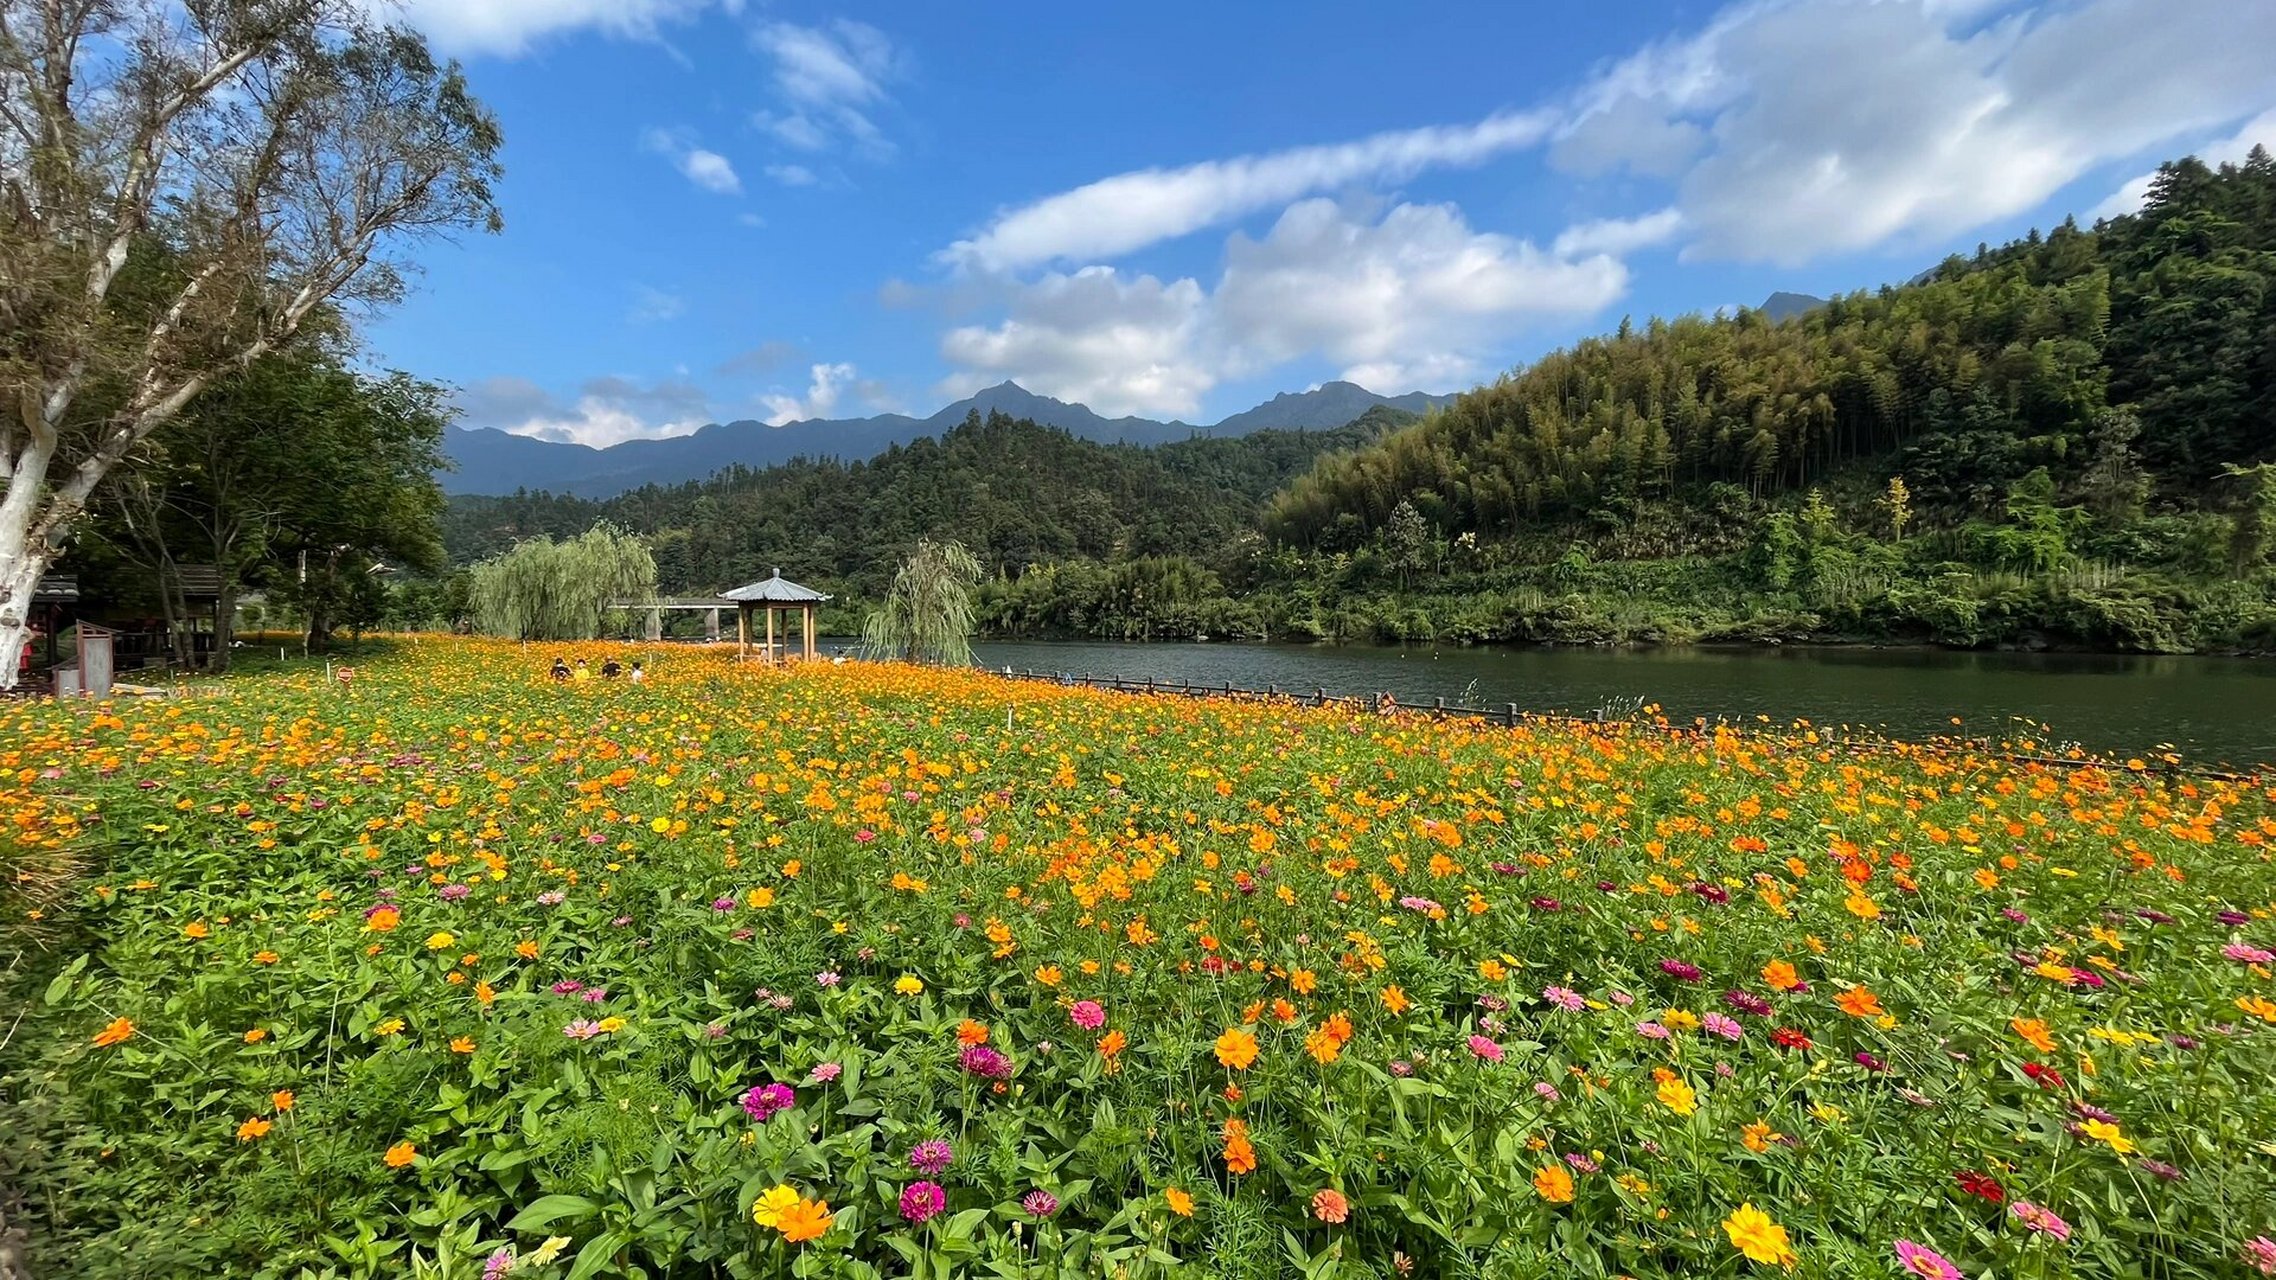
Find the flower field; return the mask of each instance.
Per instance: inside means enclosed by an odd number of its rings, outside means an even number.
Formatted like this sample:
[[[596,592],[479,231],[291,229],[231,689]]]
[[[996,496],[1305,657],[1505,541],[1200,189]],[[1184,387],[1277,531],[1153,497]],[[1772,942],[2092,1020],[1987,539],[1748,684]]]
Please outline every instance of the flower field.
[[[1506,728],[1280,706],[1127,697],[889,665],[770,672],[697,651],[656,655],[648,683],[551,684],[544,650],[430,639],[329,684],[313,673],[240,679],[207,696],[94,709],[25,702],[0,705],[0,928],[11,938],[0,1171],[41,1276],[1388,1276],[2211,1277],[2276,1273],[2276,811],[2269,785],[1901,748],[1854,751],[1803,728],[1743,738],[1634,725]]]

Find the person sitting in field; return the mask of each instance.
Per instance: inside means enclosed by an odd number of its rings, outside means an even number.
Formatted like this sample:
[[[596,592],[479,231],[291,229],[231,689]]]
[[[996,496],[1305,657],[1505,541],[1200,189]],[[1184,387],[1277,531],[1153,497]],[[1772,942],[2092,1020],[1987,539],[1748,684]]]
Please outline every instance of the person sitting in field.
[[[570,669],[564,659],[556,657],[553,662],[550,673],[552,679],[557,683],[566,683],[572,678]]]
[[[636,684],[645,682],[645,675],[641,661],[635,660],[631,665],[629,676],[629,681]]]
[[[589,682],[592,678],[592,672],[586,660],[581,658],[576,662],[573,678],[578,683]]]
[[[600,670],[601,676],[605,679],[615,679],[624,672],[621,664],[614,658],[605,660]]]

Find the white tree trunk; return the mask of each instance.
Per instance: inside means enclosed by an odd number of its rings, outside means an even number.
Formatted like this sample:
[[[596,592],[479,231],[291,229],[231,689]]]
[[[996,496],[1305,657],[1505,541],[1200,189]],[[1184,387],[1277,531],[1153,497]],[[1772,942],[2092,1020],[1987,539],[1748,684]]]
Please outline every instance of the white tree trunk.
[[[0,500],[0,690],[12,690],[17,683],[22,654],[28,642],[34,590],[56,554],[47,536],[32,533],[53,450],[51,436],[31,443],[12,461],[5,498]]]

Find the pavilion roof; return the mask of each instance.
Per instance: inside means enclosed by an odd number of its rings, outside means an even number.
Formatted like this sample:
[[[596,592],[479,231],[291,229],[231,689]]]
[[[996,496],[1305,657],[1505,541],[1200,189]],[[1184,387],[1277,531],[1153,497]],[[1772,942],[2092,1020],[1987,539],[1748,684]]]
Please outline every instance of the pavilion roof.
[[[829,595],[784,579],[778,568],[770,578],[719,593],[723,599],[739,603],[776,603],[789,604],[822,602],[831,599]]]

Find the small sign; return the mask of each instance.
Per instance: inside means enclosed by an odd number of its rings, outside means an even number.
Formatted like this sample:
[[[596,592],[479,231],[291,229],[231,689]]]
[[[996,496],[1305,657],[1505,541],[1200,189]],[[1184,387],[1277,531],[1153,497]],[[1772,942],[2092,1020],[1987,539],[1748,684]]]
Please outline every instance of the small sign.
[[[355,676],[355,668],[343,666],[336,670],[336,679],[343,684],[351,684]]]

